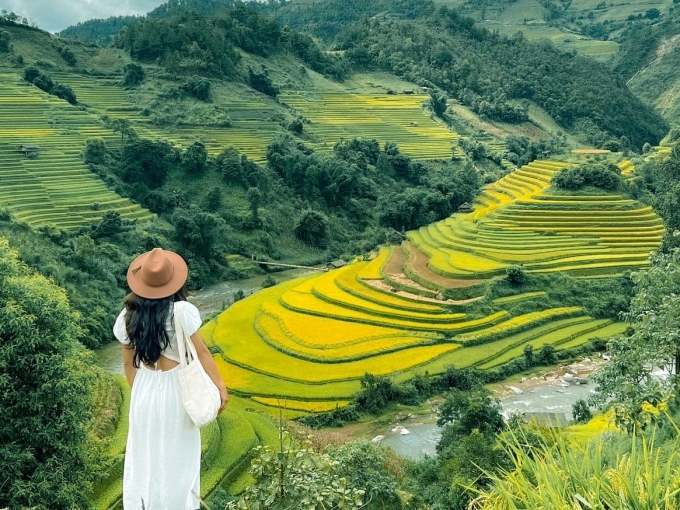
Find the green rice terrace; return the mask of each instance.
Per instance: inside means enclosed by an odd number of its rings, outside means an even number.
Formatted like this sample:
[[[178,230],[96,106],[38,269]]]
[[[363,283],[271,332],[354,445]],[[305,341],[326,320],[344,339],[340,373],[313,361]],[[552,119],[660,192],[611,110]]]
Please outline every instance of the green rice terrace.
[[[625,324],[590,317],[578,306],[541,307],[546,291],[526,292],[490,300],[484,295],[487,284],[513,264],[521,264],[528,274],[562,272],[581,278],[607,278],[648,265],[648,253],[661,245],[663,222],[651,209],[619,195],[548,195],[550,178],[569,163],[541,161],[524,166],[484,189],[470,213],[461,213],[409,233],[401,246],[383,247],[371,261],[359,261],[339,269],[276,286],[239,302],[204,327],[203,335],[212,346],[222,351],[217,361],[234,392],[260,406],[284,407],[290,412],[321,411],[347,402],[360,388],[359,378],[367,372],[403,381],[418,373],[440,373],[446,366],[491,368],[520,356],[526,344],[538,348],[547,343],[559,350],[578,346],[595,337],[608,337],[625,331]],[[523,312],[512,314],[510,308],[524,302]],[[478,308],[485,301],[490,307]]]
[[[340,90],[320,78],[320,92],[283,91],[278,99],[295,113],[306,117],[309,122],[304,129],[310,133],[310,139],[304,142],[314,149],[321,152],[332,150],[333,145],[344,138],[364,137],[377,139],[381,143],[388,141],[396,142],[403,153],[414,159],[450,158],[459,135],[432,120],[422,107],[429,99],[428,95],[407,95],[363,94]],[[72,87],[80,102],[90,106],[93,111],[113,117],[122,117],[132,121],[140,136],[165,139],[180,147],[187,146],[197,139],[204,141],[212,154],[217,154],[230,144],[256,161],[263,162],[267,146],[273,138],[286,131],[270,119],[276,112],[272,102],[265,96],[249,89],[230,98],[220,98],[219,105],[228,109],[232,124],[229,128],[156,126],[139,113],[142,109],[128,98],[125,90],[114,80],[67,74],[56,74],[55,79]],[[324,92],[324,86],[330,90]]]
[[[222,106],[228,108],[232,123],[231,127],[156,126],[146,117],[119,84],[120,79],[53,73],[55,79],[74,88],[80,106],[74,107],[24,82],[19,75],[8,69],[0,74],[0,185],[0,206],[8,208],[15,218],[34,227],[51,224],[68,230],[99,220],[106,210],[116,209],[124,218],[141,221],[154,218],[150,212],[109,190],[101,180],[88,169],[80,157],[88,138],[102,138],[111,148],[120,145],[120,138],[103,124],[101,116],[128,119],[139,136],[151,139],[164,139],[183,149],[198,139],[203,141],[214,156],[230,145],[263,163],[267,146],[273,138],[287,131],[270,119],[275,110],[272,101],[249,89]],[[359,94],[336,90],[315,94],[289,91],[281,94],[281,100],[291,111],[308,119],[305,129],[310,139],[304,142],[319,152],[330,151],[335,143],[346,138],[361,136],[398,143],[403,153],[416,159],[449,159],[459,136],[431,119],[423,107],[429,96],[415,95]],[[21,145],[39,146],[34,158],[18,149]]]
[[[113,133],[104,129],[95,118],[65,102],[43,93],[34,87],[22,83],[17,75],[0,73],[0,206],[8,208],[17,219],[35,227],[52,223],[62,228],[74,228],[99,220],[106,209],[118,210],[124,218],[138,220],[150,219],[153,215],[146,210],[109,190],[102,181],[85,166],[80,155],[86,139],[92,137],[113,138]],[[18,149],[22,145],[38,145],[39,156],[33,160]]]

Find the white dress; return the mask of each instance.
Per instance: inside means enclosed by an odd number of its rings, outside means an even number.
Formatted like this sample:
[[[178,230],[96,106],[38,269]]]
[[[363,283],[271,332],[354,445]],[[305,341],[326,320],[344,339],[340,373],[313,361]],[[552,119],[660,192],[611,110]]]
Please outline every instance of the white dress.
[[[178,367],[168,371],[154,371],[142,365],[136,373],[132,389],[129,417],[129,428],[124,465],[123,488],[123,509],[128,510],[199,510],[199,501],[191,493],[200,494],[200,465],[201,445],[200,432],[188,416],[181,402],[177,373]],[[196,307],[187,302],[180,302],[175,304],[185,329],[190,335],[197,331],[201,324],[200,316]],[[177,345],[172,324],[172,313],[166,327],[171,344],[162,354],[178,362]],[[123,309],[114,326],[114,334],[122,344],[129,343],[125,330],[125,311]]]

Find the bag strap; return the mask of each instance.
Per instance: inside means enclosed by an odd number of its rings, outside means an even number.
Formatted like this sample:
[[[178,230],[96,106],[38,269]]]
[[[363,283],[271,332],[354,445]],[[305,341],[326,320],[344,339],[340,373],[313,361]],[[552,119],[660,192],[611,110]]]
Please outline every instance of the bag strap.
[[[180,302],[174,302],[173,313],[175,330],[180,360],[180,364],[182,368],[185,368],[190,361],[198,359],[198,355],[194,345],[186,331],[180,318],[181,310],[181,305],[178,306]],[[188,347],[190,358],[187,363],[187,347]]]

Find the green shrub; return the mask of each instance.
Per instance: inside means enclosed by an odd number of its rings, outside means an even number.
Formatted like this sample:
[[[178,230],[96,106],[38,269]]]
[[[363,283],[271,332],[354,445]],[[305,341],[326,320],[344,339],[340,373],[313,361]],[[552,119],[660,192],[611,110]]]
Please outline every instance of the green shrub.
[[[75,93],[71,87],[67,85],[57,83],[49,90],[50,94],[65,100],[71,104],[76,105],[77,101]]]
[[[514,286],[520,286],[526,282],[526,274],[523,269],[522,265],[511,265],[506,268],[507,279],[510,284]]]
[[[567,168],[563,169],[551,179],[551,184],[559,188],[572,191],[577,190],[585,186],[594,186],[609,191],[615,191],[621,188],[623,181],[621,175],[621,169],[613,163],[601,164],[582,165],[576,168]]]
[[[124,66],[123,71],[124,71],[123,86],[128,87],[139,85],[143,81],[145,77],[145,73],[144,69],[141,65],[133,63],[129,63]]]
[[[592,419],[592,413],[586,401],[582,399],[579,399],[573,404],[572,409],[572,414],[575,422],[581,424],[586,423]]]
[[[252,88],[271,97],[276,97],[279,91],[279,89],[274,85],[264,69],[260,72],[256,72],[249,68],[248,67],[249,77],[249,81]]]

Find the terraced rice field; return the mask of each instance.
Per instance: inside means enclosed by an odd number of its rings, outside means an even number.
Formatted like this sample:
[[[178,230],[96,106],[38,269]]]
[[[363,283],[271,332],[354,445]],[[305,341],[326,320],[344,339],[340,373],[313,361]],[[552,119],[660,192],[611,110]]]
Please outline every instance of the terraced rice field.
[[[468,215],[455,215],[443,221],[429,225],[409,234],[409,240],[429,258],[428,265],[431,270],[444,276],[457,279],[472,279],[487,278],[503,274],[509,264],[522,264],[527,272],[544,272],[563,271],[578,276],[598,276],[621,273],[626,270],[647,266],[649,252],[658,248],[664,233],[663,221],[650,209],[620,195],[582,196],[548,195],[542,192],[548,188],[551,177],[567,164],[554,162],[534,162],[506,176],[484,190],[477,200],[474,212]],[[631,166],[629,162],[623,165],[625,171]]]
[[[204,499],[219,487],[233,493],[232,487],[250,468],[251,449],[259,445],[275,446],[278,441],[278,432],[276,423],[269,417],[250,409],[236,408],[232,405],[228,413],[223,413],[213,422],[201,429],[201,495]],[[125,451],[127,432],[127,414],[129,410],[130,391],[126,380],[121,376],[116,376],[119,390],[123,396],[121,405],[111,411],[118,413],[118,425],[112,435],[107,438],[106,452],[113,460],[113,465],[108,474],[94,489],[90,499],[96,509],[120,508],[122,497],[123,456]]]
[[[161,128],[152,124],[119,84],[120,77],[97,77],[63,73],[54,73],[53,78],[73,88],[81,106],[74,107],[27,84],[12,69],[0,70],[0,194],[0,207],[7,207],[17,219],[35,227],[52,223],[65,230],[98,221],[107,209],[117,209],[125,218],[143,221],[154,217],[151,213],[110,191],[81,161],[80,154],[88,138],[102,138],[110,146],[118,146],[119,140],[115,133],[105,128],[99,117],[104,116],[129,119],[139,135],[146,138],[168,140],[181,149],[200,139],[214,155],[229,146],[234,146],[256,161],[264,162],[267,144],[286,130],[270,119],[276,112],[275,107],[259,94],[252,92],[221,105],[229,110],[233,125],[229,128],[183,127]],[[417,159],[450,158],[458,136],[430,119],[422,108],[426,96],[365,96],[340,91],[310,98],[290,92],[281,95],[285,102],[313,122],[305,127],[318,142],[311,145],[318,151],[330,151],[334,143],[344,138],[363,137],[398,143],[403,153]],[[17,151],[20,144],[40,145],[40,156],[33,161]]]
[[[93,116],[21,82],[17,74],[0,73],[0,206],[8,209],[16,219],[35,227],[52,224],[65,229],[76,228],[99,220],[105,211],[112,209],[119,211],[124,218],[141,221],[153,218],[153,214],[110,191],[82,162],[80,154],[88,137],[112,138],[113,133],[104,129]],[[23,144],[38,145],[40,149],[37,159],[29,159],[17,149]]]
[[[381,144],[388,141],[397,142],[401,152],[414,159],[450,159],[459,136],[429,118],[422,109],[423,103],[429,100],[429,96],[419,95],[361,95],[344,92],[338,92],[313,95],[306,93],[285,92],[279,95],[280,100],[312,122],[308,129],[323,141],[323,145],[314,146],[315,150],[330,150],[334,144],[342,139],[350,139],[356,137],[377,139]]]
[[[664,228],[652,210],[620,195],[576,196],[548,194],[551,177],[568,163],[538,161],[517,170],[483,190],[470,214],[459,214],[407,234],[408,239],[400,246],[383,247],[371,261],[357,262],[330,272],[280,284],[237,303],[201,330],[210,344],[222,351],[217,364],[236,393],[274,411],[283,402],[291,402],[289,408],[312,413],[345,405],[360,388],[360,377],[368,372],[403,382],[417,373],[439,374],[450,365],[491,369],[522,355],[526,344],[538,349],[547,344],[559,350],[581,346],[592,338],[613,336],[625,331],[625,324],[590,317],[580,307],[568,306],[545,308],[546,291],[535,291],[493,300],[486,309],[472,306],[483,297],[488,280],[503,274],[510,264],[522,264],[527,272],[565,272],[584,277],[607,277],[647,266],[649,251],[659,248]],[[511,313],[519,302],[524,304],[522,313]]]
[[[266,148],[273,138],[286,132],[279,125],[268,120],[276,113],[273,107],[255,93],[240,95],[232,101],[219,105],[228,108],[232,123],[231,128],[202,127],[177,127],[173,126],[161,127],[152,124],[149,118],[141,114],[142,108],[131,101],[126,91],[119,85],[121,77],[101,78],[64,73],[54,75],[55,79],[72,87],[79,101],[88,107],[88,111],[101,115],[107,115],[113,118],[124,118],[131,121],[139,136],[151,139],[164,139],[181,148],[186,148],[197,140],[202,141],[214,156],[230,145],[245,153],[252,159],[259,162],[265,161]]]
[[[430,97],[421,95],[360,95],[342,91],[315,95],[288,91],[279,94],[279,100],[312,122],[304,127],[318,142],[308,143],[313,149],[321,152],[330,151],[337,141],[356,137],[375,138],[380,142],[392,141],[397,143],[403,153],[415,159],[449,159],[459,136],[433,121],[421,107]],[[273,138],[287,132],[270,118],[278,113],[263,96],[251,91],[219,105],[228,109],[233,125],[228,128],[157,127],[151,124],[148,118],[141,115],[141,108],[130,101],[116,78],[99,78],[69,74],[57,74],[55,78],[73,88],[79,101],[98,114],[130,119],[142,137],[165,139],[180,147],[186,147],[199,138],[205,143],[211,153],[216,154],[228,146],[234,146],[255,161],[264,162],[267,147]]]

